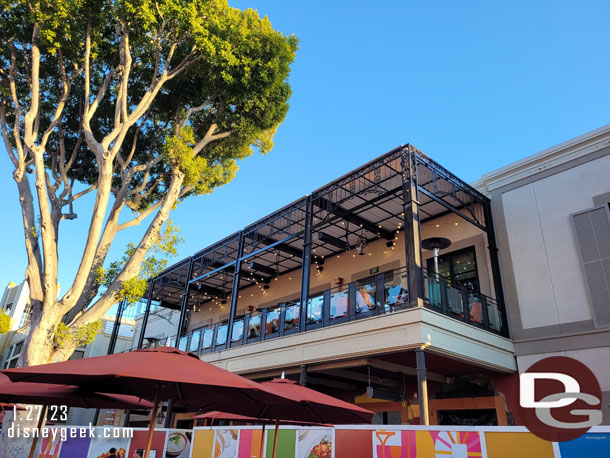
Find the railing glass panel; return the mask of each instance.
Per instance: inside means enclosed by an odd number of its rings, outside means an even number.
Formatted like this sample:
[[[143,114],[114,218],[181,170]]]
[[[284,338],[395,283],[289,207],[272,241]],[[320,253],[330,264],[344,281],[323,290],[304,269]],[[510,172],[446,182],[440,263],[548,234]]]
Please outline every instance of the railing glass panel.
[[[216,341],[216,345],[219,346],[225,345],[227,341],[228,328],[228,324],[223,324],[218,326]]]
[[[322,323],[323,317],[323,306],[324,300],[323,295],[319,295],[314,297],[309,298],[307,302],[307,324],[310,325]]]
[[[276,307],[277,308],[269,309],[267,310],[267,314],[265,326],[265,334],[266,336],[274,334],[278,332],[279,328],[280,308]]]
[[[348,317],[348,292],[346,286],[340,290],[338,289],[331,290],[330,299],[330,321],[332,322],[339,319],[344,319]]]
[[[248,339],[255,339],[260,337],[261,323],[261,318],[260,313],[256,315],[251,315],[249,319],[248,328]]]
[[[212,347],[214,328],[211,326],[204,328],[203,335],[202,350],[208,350]]]
[[[197,352],[199,349],[201,338],[202,328],[198,328],[200,329],[197,329],[192,332],[189,344],[189,351],[193,352]]]
[[[375,276],[356,281],[356,306],[355,310],[357,315],[359,314],[364,315],[375,311],[377,302],[376,301],[376,287]]]
[[[284,332],[291,331],[297,329],[299,325],[300,311],[300,303],[296,303],[287,303],[286,306],[285,311],[284,328]]]
[[[236,319],[233,324],[232,334],[231,338],[231,342],[241,342],[243,341],[244,329],[244,318],[239,318],[241,319]]]
[[[385,297],[384,309],[385,313],[390,313],[394,311],[400,310],[408,307],[408,302],[409,298],[408,293],[408,284],[406,271],[401,269],[385,273],[384,276],[384,299]]]

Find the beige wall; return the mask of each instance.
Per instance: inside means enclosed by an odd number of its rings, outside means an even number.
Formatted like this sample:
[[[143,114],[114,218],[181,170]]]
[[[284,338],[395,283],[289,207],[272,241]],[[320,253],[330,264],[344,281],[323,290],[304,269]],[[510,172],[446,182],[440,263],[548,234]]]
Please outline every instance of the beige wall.
[[[502,252],[502,256],[509,256],[512,264],[517,300],[523,329],[579,322],[592,319],[590,307],[570,215],[593,206],[593,197],[610,191],[610,154],[501,193],[501,199],[509,252]]]

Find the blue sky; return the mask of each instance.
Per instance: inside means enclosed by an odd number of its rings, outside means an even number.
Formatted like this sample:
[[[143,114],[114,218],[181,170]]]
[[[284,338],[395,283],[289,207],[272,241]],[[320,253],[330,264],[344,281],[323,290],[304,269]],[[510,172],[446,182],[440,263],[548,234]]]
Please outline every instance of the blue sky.
[[[610,4],[606,1],[416,1],[411,0],[374,2],[355,1],[297,2],[262,0],[229,1],[233,7],[258,9],[260,15],[268,15],[276,29],[299,36],[300,44],[290,79],[294,91],[290,110],[275,139],[275,148],[268,155],[252,157],[243,162],[235,180],[211,195],[183,202],[173,214],[172,219],[181,227],[185,242],[180,248],[180,257],[189,255],[400,144],[410,142],[462,178],[471,182],[489,171],[610,122]],[[11,281],[21,281],[26,264],[17,194],[6,153],[0,150],[0,188],[4,221],[0,228],[0,289]],[[91,200],[83,200],[76,208],[79,219],[62,223],[60,262],[60,283],[64,292],[77,268],[87,228]],[[136,230],[119,238],[113,255],[140,233]]]

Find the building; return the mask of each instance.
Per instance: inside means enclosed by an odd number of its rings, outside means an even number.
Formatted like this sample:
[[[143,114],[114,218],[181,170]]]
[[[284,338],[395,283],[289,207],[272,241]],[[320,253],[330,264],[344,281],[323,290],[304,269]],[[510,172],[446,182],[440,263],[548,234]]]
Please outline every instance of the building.
[[[151,280],[137,346],[144,347],[146,337],[155,337],[147,327],[154,310],[174,310],[178,315],[178,347],[199,353],[202,359],[258,381],[284,374],[314,388],[366,406],[377,412],[376,423],[452,423],[505,424],[512,422],[509,399],[502,393],[508,380],[514,380],[517,369],[506,310],[490,199],[409,144],[395,149],[172,266]]]
[[[29,333],[30,315],[29,286],[25,280],[18,285],[12,282],[6,287],[0,303],[0,307],[3,312],[11,317],[12,323],[11,330],[0,337],[0,344],[1,366],[3,369],[16,367],[25,339]]]
[[[475,186],[491,198],[511,333],[518,369],[522,372],[539,359],[554,355],[563,355],[583,361],[595,374],[602,388],[604,424],[610,424],[610,152],[610,124],[485,175]]]

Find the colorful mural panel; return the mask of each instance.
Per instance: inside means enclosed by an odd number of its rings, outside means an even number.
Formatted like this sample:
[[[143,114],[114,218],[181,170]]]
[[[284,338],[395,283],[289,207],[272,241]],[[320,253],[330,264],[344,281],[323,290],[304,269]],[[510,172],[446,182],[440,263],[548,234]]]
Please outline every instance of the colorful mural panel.
[[[192,433],[191,431],[183,430],[171,430],[167,433],[165,445],[165,458],[189,458],[191,453]]]
[[[303,429],[298,431],[298,435],[297,458],[331,458],[334,456],[333,451],[333,430],[329,428],[327,429]]]
[[[554,458],[553,444],[538,437],[528,432],[484,432],[488,458]]]
[[[49,428],[48,430],[49,432],[48,437],[44,437],[38,440],[40,445],[38,458],[58,458],[60,451],[62,445],[61,436],[58,428]]]
[[[60,458],[86,457],[90,446],[91,440],[89,437],[77,437],[75,438],[69,438],[62,444],[60,454]]]
[[[214,443],[214,451],[213,458],[234,458],[238,456],[239,442],[239,429],[218,429],[216,431]]]
[[[238,458],[261,458],[261,451],[262,429],[244,429],[240,431],[239,442],[239,453]]]
[[[561,454],[561,458],[601,457],[610,457],[610,434],[596,433],[588,433],[580,437],[571,441],[559,443],[558,446]]]
[[[296,453],[296,430],[292,429],[293,430],[280,429],[278,433],[277,450],[276,457],[295,457]],[[273,443],[275,434],[275,430],[271,430],[267,432],[265,458],[272,458],[273,448]]]

